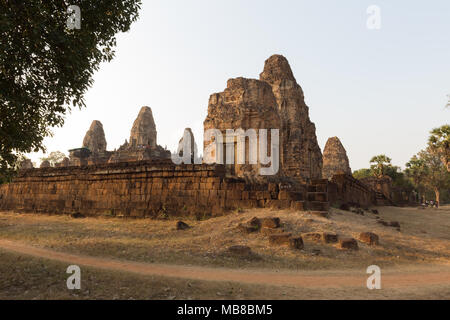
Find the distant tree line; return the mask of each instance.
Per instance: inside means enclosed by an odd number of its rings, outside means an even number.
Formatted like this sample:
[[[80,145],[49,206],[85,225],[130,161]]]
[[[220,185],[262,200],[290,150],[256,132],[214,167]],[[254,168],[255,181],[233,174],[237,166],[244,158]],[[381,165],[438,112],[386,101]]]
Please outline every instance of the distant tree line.
[[[407,192],[417,191],[420,199],[430,199],[434,198],[437,204],[450,201],[450,125],[446,124],[431,131],[426,148],[420,151],[409,160],[406,164],[406,169],[402,171],[398,166],[392,166],[390,158],[383,154],[375,156],[370,160],[371,167],[354,171],[353,176],[358,179],[362,179],[368,177],[373,177],[380,178],[384,176],[389,176],[392,180],[393,186],[398,187]]]

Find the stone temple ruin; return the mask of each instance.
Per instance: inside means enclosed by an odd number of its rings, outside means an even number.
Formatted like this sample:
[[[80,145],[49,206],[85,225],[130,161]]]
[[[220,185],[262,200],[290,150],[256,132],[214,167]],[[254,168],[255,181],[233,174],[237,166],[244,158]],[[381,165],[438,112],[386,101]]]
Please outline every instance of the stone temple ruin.
[[[322,177],[328,179],[332,179],[333,176],[337,174],[344,174],[351,175],[352,172],[350,167],[349,162],[346,151],[338,137],[332,137],[327,140],[324,150],[323,155],[323,162]]]
[[[103,215],[143,217],[164,215],[219,215],[236,208],[269,207],[313,211],[325,216],[330,204],[348,203],[361,206],[368,206],[376,202],[376,193],[367,185],[353,178],[345,150],[337,137],[328,139],[323,155],[317,142],[315,125],[310,120],[308,107],[305,103],[303,91],[294,76],[287,60],[282,55],[274,55],[265,61],[264,69],[259,79],[234,78],[229,80],[223,92],[212,94],[209,99],[207,116],[204,122],[204,131],[215,130],[227,137],[222,142],[214,136],[203,139],[203,164],[197,157],[196,144],[190,128],[185,129],[177,151],[172,154],[157,144],[157,132],[151,108],[143,106],[132,126],[129,140],[116,150],[107,152],[107,144],[102,124],[94,120],[83,140],[83,147],[70,150],[70,157],[54,167],[20,170],[14,181],[0,186],[0,209],[30,212],[67,213],[82,213],[88,215]],[[260,176],[258,169],[267,165],[258,159],[254,162],[250,161],[251,138],[261,141],[262,129],[279,129],[279,168],[274,175]],[[257,148],[266,147],[271,156],[275,149],[269,148],[275,140],[269,135],[266,145],[257,145]],[[173,163],[174,155],[190,160],[181,164]],[[244,163],[223,161],[228,157],[244,159]],[[188,154],[183,154],[186,143],[193,148]],[[251,137],[248,131],[255,128],[255,136]],[[227,135],[227,130],[233,130],[235,134]]]
[[[310,121],[308,108],[304,101],[303,91],[296,81],[286,58],[280,55],[274,55],[265,61],[264,69],[259,80],[253,79],[238,78],[228,80],[227,87],[223,92],[212,94],[209,99],[208,114],[204,122],[204,130],[213,128],[221,130],[225,136],[225,130],[242,128],[244,130],[255,128],[259,129],[263,128],[267,129],[274,128],[280,129],[280,161],[281,169],[279,175],[289,177],[301,183],[307,183],[321,178],[322,164],[322,154],[316,138],[315,125]],[[254,174],[256,167],[236,164],[233,172],[239,176],[244,175],[249,172]],[[205,151],[211,142],[205,141]],[[248,143],[245,150],[248,156]],[[226,141],[225,143],[235,143],[235,141]],[[238,149],[233,153],[238,155]]]
[[[136,161],[160,159],[170,159],[170,151],[166,150],[157,144],[157,133],[151,109],[148,107],[142,107],[136,119],[133,124],[130,135],[129,143],[126,139],[124,144],[120,146],[118,150],[110,151],[106,150],[107,144],[102,124],[99,120],[94,120],[91,125],[84,138],[82,148],[79,148],[70,150],[69,165],[79,166],[108,163],[112,163]]]

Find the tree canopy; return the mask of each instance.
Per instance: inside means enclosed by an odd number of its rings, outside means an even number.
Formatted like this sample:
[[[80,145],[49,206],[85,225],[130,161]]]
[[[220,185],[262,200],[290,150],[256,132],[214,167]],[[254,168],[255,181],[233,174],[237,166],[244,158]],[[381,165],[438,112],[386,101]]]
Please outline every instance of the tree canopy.
[[[51,134],[51,128],[63,125],[65,115],[72,107],[85,107],[84,95],[93,82],[93,75],[101,63],[113,60],[117,33],[128,31],[132,23],[138,19],[138,14],[141,4],[141,0],[97,0],[93,1],[79,0],[67,1],[61,0],[53,1],[31,0],[27,1],[15,0],[0,0],[0,169],[0,175],[4,175],[13,168],[19,154],[46,150],[42,140]],[[81,29],[68,28],[67,21],[71,14],[68,10],[69,5],[77,5],[81,11]]]
[[[429,138],[428,143],[431,152],[435,153],[441,160],[447,169],[447,171],[450,171],[450,125],[446,124],[438,128],[434,128],[431,132],[431,136]]]
[[[450,187],[450,174],[442,161],[440,156],[431,149],[429,146],[426,150],[422,150],[416,155],[412,157],[410,161],[406,165],[406,172],[413,180],[418,188],[423,187],[434,192],[436,201],[438,204],[440,201],[440,194],[441,190],[448,190]]]
[[[355,170],[352,174],[355,179],[362,179],[374,176],[372,170],[367,168],[362,168],[364,169]]]
[[[381,178],[385,175],[387,168],[391,166],[391,161],[392,159],[383,154],[375,156],[370,160],[371,165],[371,169],[377,178]]]
[[[40,160],[43,161],[48,161],[51,166],[54,166],[62,161],[63,161],[66,156],[65,154],[59,151],[56,151],[52,152],[46,157],[41,158]]]

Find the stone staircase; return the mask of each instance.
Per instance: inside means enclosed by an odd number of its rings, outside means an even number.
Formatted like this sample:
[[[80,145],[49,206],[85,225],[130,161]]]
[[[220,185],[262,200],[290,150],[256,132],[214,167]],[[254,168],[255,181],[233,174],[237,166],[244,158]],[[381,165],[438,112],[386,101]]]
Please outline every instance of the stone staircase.
[[[378,191],[375,192],[376,198],[376,205],[381,206],[389,206],[394,205],[393,201],[392,201],[389,199],[382,193]]]
[[[311,181],[311,183],[307,186],[306,201],[306,210],[311,211],[312,214],[324,217],[328,216],[329,205],[328,198],[328,179],[316,179]]]

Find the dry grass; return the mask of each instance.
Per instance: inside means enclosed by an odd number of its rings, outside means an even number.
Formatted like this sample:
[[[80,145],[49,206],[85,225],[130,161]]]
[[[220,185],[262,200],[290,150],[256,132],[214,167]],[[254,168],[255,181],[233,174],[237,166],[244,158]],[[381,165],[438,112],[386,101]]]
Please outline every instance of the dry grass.
[[[86,267],[81,267],[81,290],[67,290],[66,281],[69,276],[66,272],[67,264],[38,258],[25,257],[15,254],[0,251],[0,299],[23,299],[27,300],[34,299],[249,299],[255,297],[263,299],[270,289],[261,286],[238,285],[234,283],[225,282],[217,283],[211,282],[136,275],[122,272],[98,270]]]
[[[92,218],[74,219],[67,216],[55,216],[8,213],[0,213],[0,237],[65,252],[146,262],[216,266],[236,268],[269,268],[298,269],[302,270],[364,268],[371,264],[376,264],[383,268],[399,265],[446,264],[450,263],[450,206],[437,209],[426,209],[386,207],[378,208],[381,217],[387,221],[399,221],[401,225],[401,232],[393,228],[382,226],[376,223],[375,215],[367,212],[363,217],[350,212],[333,209],[330,219],[311,216],[307,212],[275,211],[264,209],[254,209],[202,221],[184,220],[193,227],[184,231],[175,230],[175,220],[166,220],[102,218]],[[305,242],[305,249],[301,251],[290,249],[286,247],[270,246],[266,236],[258,233],[252,234],[242,234],[235,227],[240,223],[246,221],[253,217],[276,216],[281,217],[283,229],[294,234],[315,231],[326,231],[335,232],[342,236],[357,237],[360,232],[369,231],[377,233],[380,237],[380,246],[372,247],[359,243],[360,250],[353,252],[343,251],[332,245]],[[256,254],[250,258],[237,258],[226,253],[226,247],[236,244],[249,245]],[[313,255],[314,250],[320,250],[320,255]]]
[[[238,283],[188,280],[151,276],[144,276],[123,272],[99,270],[82,266],[81,273],[81,290],[68,290],[66,286],[67,275],[66,272],[67,264],[48,260],[4,252],[0,249],[0,300],[9,299],[117,299],[125,300],[132,299],[265,299],[273,300],[278,299],[448,299],[449,290],[448,286],[407,287],[395,289],[369,290],[363,287],[327,288],[303,288],[284,286],[251,285]]]

